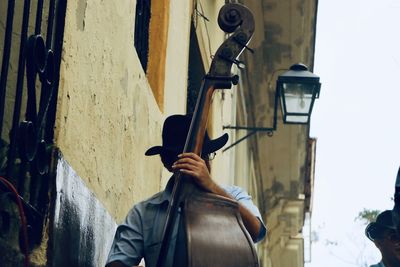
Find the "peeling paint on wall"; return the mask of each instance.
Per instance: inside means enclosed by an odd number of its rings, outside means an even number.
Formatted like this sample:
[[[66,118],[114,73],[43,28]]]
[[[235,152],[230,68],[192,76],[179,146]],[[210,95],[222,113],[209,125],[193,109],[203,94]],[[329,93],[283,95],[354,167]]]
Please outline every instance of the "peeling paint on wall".
[[[81,179],[59,153],[56,176],[56,195],[53,228],[50,234],[52,244],[50,248],[52,257],[50,266],[104,266],[114,235],[116,227],[116,223],[107,211],[92,192],[88,189]]]

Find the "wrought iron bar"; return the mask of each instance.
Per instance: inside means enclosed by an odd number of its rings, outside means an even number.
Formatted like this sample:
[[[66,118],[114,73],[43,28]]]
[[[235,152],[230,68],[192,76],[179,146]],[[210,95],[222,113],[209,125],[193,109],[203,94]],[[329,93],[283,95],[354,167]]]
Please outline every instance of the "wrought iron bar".
[[[0,86],[0,134],[2,134],[4,122],[11,123],[11,129],[9,133],[9,144],[8,148],[5,175],[9,181],[15,184],[20,198],[23,202],[30,229],[30,248],[41,243],[44,221],[49,202],[48,193],[50,176],[49,171],[50,153],[53,141],[56,103],[64,28],[66,5],[66,0],[38,0],[34,1],[24,0],[22,8],[18,10],[15,5],[15,0],[9,0],[6,23]],[[15,97],[12,115],[5,118],[7,88],[12,83],[17,82],[13,90]],[[13,35],[14,15],[18,13],[18,18],[22,17],[21,31],[18,42],[12,42]],[[7,79],[10,64],[18,62],[16,81]],[[36,18],[29,20],[30,13],[33,6],[38,9],[31,14]],[[41,30],[47,26],[45,37],[41,37]],[[8,193],[0,185],[0,195]],[[37,80],[39,75],[42,90],[37,89],[39,84]],[[43,20],[43,15],[48,11],[47,20]],[[29,187],[29,194],[25,194],[25,190]],[[40,97],[39,108],[36,100]],[[7,146],[7,142],[2,141],[2,145]],[[34,33],[29,30],[34,26]],[[15,53],[16,59],[12,62]]]
[[[49,7],[48,20],[46,36],[46,47],[49,49],[53,49],[52,39],[53,37],[53,28],[55,15],[55,11],[56,5],[55,0],[50,0]],[[66,6],[67,1],[60,1]],[[62,33],[64,32],[62,27]]]
[[[1,74],[0,79],[0,139],[2,135],[3,122],[5,107],[6,85],[8,73],[10,56],[12,36],[13,21],[14,15],[15,4],[15,0],[9,0],[8,2],[6,27],[4,40],[4,44]]]
[[[25,45],[27,38],[27,33],[29,21],[30,0],[25,0],[24,5],[22,26],[21,27],[21,37],[19,55],[18,71],[17,78],[16,93],[14,110],[13,117],[12,126],[10,134],[10,146],[8,155],[7,176],[8,177],[12,176],[12,171],[14,167],[14,162],[16,157],[17,149],[17,145],[19,121],[21,109],[22,97],[24,80],[25,62],[25,58],[24,51]]]
[[[41,32],[42,15],[43,7],[43,1],[45,0],[36,0],[38,1],[37,4],[35,28],[35,35],[40,34]]]
[[[47,122],[44,135],[44,141],[51,143],[53,142],[54,135],[55,113],[57,106],[57,100],[59,80],[59,74],[63,42],[64,24],[67,2],[69,1],[57,1],[57,6],[55,0],[50,0],[49,15],[49,20],[47,32],[46,45],[48,47],[52,47],[54,52],[55,63],[54,68],[54,82],[52,90],[52,95],[48,109],[52,112],[47,112]],[[56,21],[55,29],[53,26],[54,21]],[[53,42],[49,36],[53,36]],[[53,27],[54,29],[54,35],[53,32]]]

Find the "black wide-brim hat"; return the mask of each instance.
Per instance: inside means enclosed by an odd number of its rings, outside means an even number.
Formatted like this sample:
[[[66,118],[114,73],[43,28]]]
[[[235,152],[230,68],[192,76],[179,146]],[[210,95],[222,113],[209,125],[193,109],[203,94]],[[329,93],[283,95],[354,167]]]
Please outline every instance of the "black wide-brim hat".
[[[374,222],[369,223],[366,228],[365,231],[366,236],[372,241],[382,238],[382,236],[383,232],[387,229],[396,231],[396,227],[393,221],[393,211],[391,210],[385,210],[377,216],[376,221]]]
[[[184,146],[188,132],[190,127],[191,119],[191,115],[172,115],[167,118],[164,123],[162,133],[162,146],[154,146],[148,149],[145,153],[146,156],[150,156],[160,154],[163,152],[171,152],[179,154],[183,152]],[[228,139],[228,134],[224,134],[218,138],[214,139],[210,139],[206,130],[203,143],[202,156],[216,151],[223,147],[227,143]]]

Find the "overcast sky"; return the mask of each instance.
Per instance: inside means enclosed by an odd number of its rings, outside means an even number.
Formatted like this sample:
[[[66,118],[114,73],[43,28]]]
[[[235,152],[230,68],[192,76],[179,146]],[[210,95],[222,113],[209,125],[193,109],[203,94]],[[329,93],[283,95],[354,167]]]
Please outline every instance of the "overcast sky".
[[[314,202],[312,218],[312,230],[318,234],[318,240],[312,244],[312,262],[305,267],[346,267],[363,266],[361,262],[376,263],[380,260],[380,253],[364,235],[365,226],[353,219],[365,208],[382,210],[392,209],[395,178],[400,164],[400,27],[400,0],[319,0],[314,73],[320,76],[322,84],[320,99],[316,102],[312,116],[310,136],[317,138],[317,152]]]

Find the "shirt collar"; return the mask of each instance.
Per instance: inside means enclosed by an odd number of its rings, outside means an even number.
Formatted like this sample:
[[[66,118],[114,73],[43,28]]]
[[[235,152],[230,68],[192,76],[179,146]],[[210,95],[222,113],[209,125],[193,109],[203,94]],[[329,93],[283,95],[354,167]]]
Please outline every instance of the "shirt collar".
[[[172,190],[173,190],[174,182],[173,176],[172,176],[167,183],[165,189],[158,194],[152,199],[148,202],[151,204],[155,205],[159,205],[163,203],[164,202],[169,202],[171,198]]]

